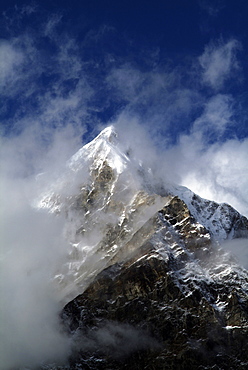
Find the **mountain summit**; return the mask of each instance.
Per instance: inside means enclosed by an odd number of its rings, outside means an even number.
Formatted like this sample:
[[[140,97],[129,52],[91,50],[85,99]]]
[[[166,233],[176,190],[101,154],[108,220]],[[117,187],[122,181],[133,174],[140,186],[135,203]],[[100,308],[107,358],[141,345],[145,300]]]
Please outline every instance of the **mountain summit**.
[[[115,129],[111,126],[102,131],[93,141],[83,147],[68,161],[65,173],[43,193],[37,205],[64,218],[65,237],[68,242],[68,257],[54,277],[59,287],[61,301],[65,306],[61,314],[65,326],[72,339],[73,349],[67,369],[246,369],[248,365],[247,337],[248,331],[248,272],[236,262],[234,258],[221,247],[222,240],[248,237],[248,220],[227,204],[221,204],[203,199],[186,188],[170,184],[165,185],[155,180],[151,169],[147,168],[127,151],[123,152]]]

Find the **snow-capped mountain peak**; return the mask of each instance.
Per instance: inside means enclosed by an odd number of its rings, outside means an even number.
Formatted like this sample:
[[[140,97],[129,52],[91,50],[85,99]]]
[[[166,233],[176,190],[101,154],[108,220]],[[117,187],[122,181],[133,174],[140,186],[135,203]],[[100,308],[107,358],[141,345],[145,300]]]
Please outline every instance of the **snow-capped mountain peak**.
[[[89,143],[84,146],[76,153],[72,157],[68,163],[69,168],[75,171],[77,171],[81,169],[84,162],[88,161],[89,166],[93,164],[97,166],[106,159],[110,166],[114,169],[119,173],[125,168],[126,163],[128,160],[127,156],[119,150],[117,145],[118,143],[117,134],[113,126],[109,126],[102,131],[96,138]]]
[[[216,241],[239,236],[248,237],[248,221],[230,206],[218,204],[201,198],[186,188],[171,184],[166,190],[162,183],[161,188],[151,183],[152,179],[151,170],[145,168],[137,161],[133,161],[121,150],[117,131],[111,126],[105,129],[92,141],[81,148],[67,163],[67,169],[61,177],[42,194],[38,203],[38,208],[46,208],[50,212],[54,212],[64,218],[64,232],[68,245],[68,257],[61,269],[55,273],[55,279],[61,287],[61,299],[65,301],[83,291],[99,272],[113,263],[121,262],[131,255],[154,234],[154,241],[158,246],[166,242],[170,246],[166,236],[168,226],[163,227],[165,234],[157,231],[158,212],[163,209],[171,210],[165,219],[169,218],[173,229],[181,228],[182,223],[189,218],[194,227],[190,227],[190,233],[187,238],[200,241],[212,239]],[[177,203],[172,199],[178,199],[186,205],[178,207],[178,212],[184,212],[185,216],[179,221],[176,212]],[[166,206],[168,202],[175,205],[171,208]],[[158,241],[155,234],[164,240]],[[176,238],[172,244],[176,243]]]

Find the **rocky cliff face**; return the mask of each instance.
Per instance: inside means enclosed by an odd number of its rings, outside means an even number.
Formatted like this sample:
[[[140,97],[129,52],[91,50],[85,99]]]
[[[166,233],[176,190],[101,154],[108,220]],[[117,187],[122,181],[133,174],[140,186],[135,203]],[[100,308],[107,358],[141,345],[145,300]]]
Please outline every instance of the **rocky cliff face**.
[[[124,263],[114,264],[100,273],[92,284],[83,293],[66,305],[63,311],[63,318],[76,341],[76,355],[72,356],[70,368],[77,368],[79,363],[93,369],[124,369],[128,368],[145,369],[246,369],[248,362],[247,342],[248,328],[248,275],[217,246],[213,244],[209,232],[203,226],[195,223],[185,203],[175,196],[149,222],[153,227],[152,235],[139,247],[137,254]]]
[[[121,152],[113,128],[107,128],[95,140],[80,150],[67,165],[71,178],[79,177],[82,171],[87,174],[75,193],[69,194],[62,190],[67,186],[68,174],[42,196],[38,206],[63,215],[66,221],[66,234],[70,244],[67,261],[55,277],[61,289],[61,299],[65,304],[61,317],[73,343],[73,351],[66,369],[246,369],[248,365],[248,349],[247,345],[248,323],[248,272],[236,263],[232,256],[223,250],[220,244],[221,240],[248,236],[248,221],[230,206],[205,200],[185,188],[172,185],[166,189],[148,181],[150,174],[137,162]]]

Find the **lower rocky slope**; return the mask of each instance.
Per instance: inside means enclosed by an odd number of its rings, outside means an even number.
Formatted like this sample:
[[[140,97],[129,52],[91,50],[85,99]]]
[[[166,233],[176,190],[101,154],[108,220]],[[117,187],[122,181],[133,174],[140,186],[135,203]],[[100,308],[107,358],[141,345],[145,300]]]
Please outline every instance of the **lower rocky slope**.
[[[122,248],[131,251],[123,262],[121,256],[122,250],[114,257],[110,266],[101,272],[82,294],[78,296],[65,306],[62,313],[63,322],[72,339],[73,349],[68,365],[70,369],[145,369],[149,370],[176,369],[248,369],[248,272],[237,265],[230,255],[223,251],[207,229],[195,220],[185,203],[178,197],[172,197],[164,207],[146,222]],[[242,223],[242,236],[245,227]]]

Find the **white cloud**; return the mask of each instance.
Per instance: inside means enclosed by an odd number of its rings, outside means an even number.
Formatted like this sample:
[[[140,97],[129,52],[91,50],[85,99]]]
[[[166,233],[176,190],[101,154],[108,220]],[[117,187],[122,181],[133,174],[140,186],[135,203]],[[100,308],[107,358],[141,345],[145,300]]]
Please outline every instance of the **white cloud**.
[[[241,239],[229,240],[228,240],[222,243],[222,247],[229,251],[235,259],[236,259],[238,263],[246,269],[248,269],[248,240],[240,238]]]
[[[23,63],[24,57],[23,53],[12,45],[12,43],[7,41],[2,40],[1,42],[0,40],[0,82],[1,90],[6,88],[7,84],[14,83],[16,83],[18,79],[18,74],[15,72],[17,71],[19,66]]]
[[[203,54],[199,58],[199,62],[202,68],[202,81],[207,85],[213,88],[214,90],[218,90],[222,88],[227,80],[233,77],[240,67],[237,58],[237,52],[241,49],[241,45],[236,39],[232,39],[225,43],[221,40],[217,43],[213,42],[206,46]]]
[[[246,159],[248,148],[248,140],[239,140],[237,139],[227,140],[223,143],[219,142],[206,146],[203,136],[198,135],[192,134],[182,136],[180,142],[163,154],[164,164],[164,177],[169,181],[171,180],[187,187],[204,198],[220,202],[228,203],[238,210],[242,214],[248,217],[248,164]]]
[[[204,111],[200,117],[194,122],[192,130],[194,134],[199,134],[204,135],[204,139],[207,143],[208,139],[220,139],[225,132],[227,128],[234,124],[233,119],[233,99],[230,95],[218,94],[212,97],[206,102]]]
[[[62,333],[59,322],[58,314],[61,308],[60,304],[56,296],[56,288],[51,281],[51,277],[62,262],[65,255],[67,246],[62,235],[63,225],[60,219],[52,217],[47,214],[35,211],[30,204],[36,192],[36,177],[29,174],[30,162],[29,156],[33,157],[33,166],[39,155],[46,156],[45,147],[42,153],[37,153],[42,150],[33,146],[28,146],[30,137],[25,132],[25,137],[20,137],[15,140],[1,140],[1,190],[0,194],[1,206],[0,228],[1,232],[0,267],[0,292],[1,296],[0,315],[1,324],[0,331],[0,354],[1,360],[0,369],[4,370],[23,366],[32,367],[47,361],[64,361],[68,355],[70,348],[69,339]],[[52,155],[54,172],[59,164],[59,153],[54,145],[53,151],[57,151],[56,156]],[[61,143],[63,147],[66,151],[65,143]]]

